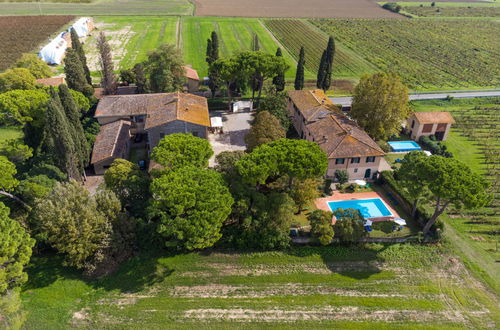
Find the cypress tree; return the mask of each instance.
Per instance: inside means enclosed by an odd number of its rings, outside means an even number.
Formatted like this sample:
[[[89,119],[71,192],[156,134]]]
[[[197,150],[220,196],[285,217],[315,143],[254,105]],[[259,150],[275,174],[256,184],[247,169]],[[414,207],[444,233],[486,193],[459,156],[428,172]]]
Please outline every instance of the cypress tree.
[[[89,68],[88,69],[85,53],[83,47],[75,30],[75,29],[71,28],[71,39],[72,47],[77,53],[79,57],[82,64],[85,75],[86,80],[89,85],[92,85],[92,81]]]
[[[257,34],[254,34],[252,40],[251,50],[254,51],[259,51],[260,49],[260,44],[259,39]]]
[[[213,62],[212,57],[212,41],[209,37],[209,39],[207,39],[206,58],[206,62],[210,65]]]
[[[80,111],[72,96],[69,89],[66,85],[63,84],[59,86],[59,95],[66,117],[71,128],[73,140],[76,152],[79,159],[80,169],[81,173],[87,165],[90,157],[87,141],[84,130],[82,124],[80,120]]]
[[[276,91],[279,92],[283,91],[285,88],[285,75],[284,71],[283,71],[273,78],[273,83],[276,87]],[[276,54],[277,57],[283,57],[281,49],[278,46]]]
[[[335,45],[334,40],[332,36],[330,36],[329,39],[326,51],[326,66],[325,75],[323,79],[322,86],[321,88],[326,92],[330,87],[331,85],[331,81],[333,69],[333,63],[335,51]]]
[[[299,57],[299,59],[297,63],[297,67],[295,81],[294,86],[295,90],[302,90],[304,87],[304,75],[305,55],[305,51],[303,45],[300,50]]]
[[[74,145],[70,130],[70,126],[67,120],[58,95],[52,87],[49,92],[51,97],[48,103],[46,113],[45,135],[42,148],[45,155],[50,161],[62,171],[67,174],[69,178],[80,180],[79,160],[76,154]]]
[[[74,49],[68,47],[64,61],[64,69],[66,76],[66,80],[69,88],[81,92],[88,97],[93,96],[93,90],[92,86],[88,84],[86,79],[84,70],[82,64],[78,55]]]
[[[324,79],[326,75],[327,64],[326,61],[326,50],[324,50],[322,55],[318,70],[317,77],[316,87],[320,89],[324,87],[323,86]]]
[[[212,62],[217,60],[218,58],[219,60],[219,47],[218,36],[216,32],[214,31],[212,31],[211,38],[211,42],[212,46],[211,49],[211,54]]]
[[[116,93],[117,88],[116,77],[114,71],[114,67],[112,59],[111,49],[106,39],[104,32],[101,31],[97,39],[97,45],[99,52],[101,68],[101,78],[102,76],[101,85],[103,87],[105,95],[112,95]]]
[[[144,65],[141,63],[139,63],[134,66],[133,71],[136,77],[136,81],[137,93],[142,94],[140,93],[144,93],[148,91],[147,82],[147,78],[145,74]]]

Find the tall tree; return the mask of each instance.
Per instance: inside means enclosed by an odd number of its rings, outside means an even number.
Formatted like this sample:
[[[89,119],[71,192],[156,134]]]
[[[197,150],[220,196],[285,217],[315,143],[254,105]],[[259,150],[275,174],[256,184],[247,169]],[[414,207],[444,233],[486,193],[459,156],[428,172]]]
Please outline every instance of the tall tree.
[[[165,172],[162,176],[153,179],[151,187],[153,198],[150,208],[150,214],[159,220],[158,231],[164,238],[167,247],[175,247],[190,250],[206,248],[211,246],[221,238],[220,228],[231,212],[231,207],[233,203],[233,199],[221,175],[213,170],[193,167],[184,167],[174,171]]]
[[[328,42],[326,50],[326,67],[324,76],[321,87],[325,92],[329,89],[331,85],[331,81],[333,70],[333,64],[335,52],[335,45],[334,38],[330,35]]]
[[[326,50],[324,50],[322,54],[320,62],[318,68],[316,85],[318,89],[322,89],[323,84],[326,74],[327,65],[326,58]]]
[[[75,29],[71,27],[70,35],[71,33],[71,44],[72,44],[71,48],[75,50],[78,55],[84,71],[85,77],[87,84],[92,85],[92,81],[89,68],[88,68],[86,56],[84,50],[77,33]]]
[[[328,165],[326,154],[322,151],[316,143],[304,140],[281,139],[276,141],[259,146],[239,161],[236,165],[245,183],[258,186],[268,184],[276,181],[283,177],[289,179],[288,187],[291,188],[295,179],[301,179],[316,178],[324,175]]]
[[[318,188],[321,184],[323,180],[316,178],[309,178],[311,179],[298,180],[294,182],[291,188],[290,192],[290,196],[294,201],[298,209],[298,213],[301,213],[306,205],[314,200],[319,197],[319,192]]]
[[[213,31],[211,35],[211,38],[207,40],[207,62],[209,65],[208,75],[209,79],[208,85],[210,89],[212,94],[212,98],[214,97],[216,92],[220,87],[220,75],[217,66],[212,66],[212,64],[219,59],[219,45],[217,32]]]
[[[273,83],[276,87],[276,90],[279,92],[283,91],[285,88],[285,82],[286,84],[285,77],[285,73],[284,71],[280,71],[273,79]],[[281,48],[278,47],[277,49],[276,56],[279,57],[283,57],[282,53]]]
[[[206,56],[206,61],[209,66],[213,62],[212,55],[212,42],[211,38],[209,38],[207,39]]]
[[[71,93],[69,88],[64,84],[59,86],[59,94],[60,100],[68,121],[73,139],[75,150],[78,156],[80,167],[81,174],[83,172],[84,168],[88,165],[90,154],[84,130],[82,124],[80,120],[81,112],[76,103]]]
[[[263,97],[257,112],[263,111],[267,111],[279,120],[284,130],[287,131],[290,126],[290,120],[287,108],[288,104],[288,98],[286,92],[277,92],[274,85],[270,85],[265,88],[265,97]]]
[[[82,63],[78,54],[74,49],[68,47],[64,61],[64,71],[66,75],[66,80],[69,88],[75,90],[84,94],[85,96],[90,97],[92,96],[94,92],[92,86],[88,82],[85,76],[85,72]]]
[[[251,50],[254,51],[259,51],[260,49],[260,42],[257,34],[255,33],[254,32],[252,39]]]
[[[38,79],[51,77],[52,72],[49,66],[35,54],[31,54],[25,53],[22,57],[17,60],[14,67],[20,68],[24,68],[28,69],[33,76]]]
[[[38,150],[38,154],[41,154],[49,159],[51,163],[55,165],[71,178],[80,180],[81,178],[79,167],[79,160],[71,133],[71,127],[67,119],[63,109],[58,95],[52,87],[50,91],[51,97],[48,103],[46,114],[46,120],[44,138],[41,150]]]
[[[457,209],[473,209],[481,207],[489,203],[492,197],[487,191],[489,184],[482,176],[474,172],[465,164],[454,158],[447,158],[440,156],[432,155],[422,162],[416,162],[415,165],[422,167],[422,173],[426,175],[417,179],[429,190],[434,201],[434,212],[429,220],[425,225],[423,229],[424,235],[428,233],[430,229],[435,223],[438,217],[451,205]]]
[[[255,148],[263,144],[285,138],[286,132],[281,125],[280,121],[272,115],[267,111],[259,111],[254,120],[248,133],[245,137],[245,142],[247,146],[247,151],[250,152]]]
[[[413,201],[411,215],[414,219],[415,217],[417,209],[419,203],[427,198],[429,193],[427,186],[423,185],[421,180],[425,175],[423,166],[420,165],[427,160],[427,156],[424,152],[417,151],[406,154],[401,164],[401,166],[396,173],[398,178],[402,183],[401,187],[410,197]]]
[[[34,221],[47,235],[48,241],[56,250],[65,255],[65,264],[79,269],[83,268],[89,274],[96,272],[96,267],[102,264],[109,254],[116,234],[114,225],[119,222],[121,205],[114,193],[105,190],[91,196],[87,189],[72,179],[71,182],[57,183],[51,193],[45,198],[37,201]]]
[[[14,90],[34,90],[36,87],[36,78],[31,73],[28,69],[22,68],[13,68],[6,71],[0,74],[0,93],[3,93]]]
[[[0,202],[0,258],[1,262],[0,273],[0,296],[6,293],[6,291],[20,286],[25,283],[28,277],[24,270],[30,259],[35,242],[21,225],[16,221],[9,217],[10,210],[4,204]]]
[[[211,36],[211,58],[212,62],[217,60],[218,58],[219,60],[219,45],[218,36],[216,32],[217,31],[212,31]]]
[[[167,92],[172,92],[182,90],[185,82],[184,64],[180,52],[174,45],[168,44],[162,44],[155,50],[149,53],[144,65],[144,69],[148,82],[149,91],[154,93]]]
[[[17,180],[15,176],[17,172],[15,165],[11,162],[4,156],[0,156],[0,195],[8,197],[14,200],[25,207],[25,208],[29,209],[29,206],[22,200],[18,197],[10,193],[19,185],[19,181]]]
[[[116,93],[117,87],[116,76],[114,72],[114,66],[111,52],[111,48],[106,38],[105,34],[101,31],[97,39],[97,47],[99,52],[99,56],[101,68],[101,86],[103,87],[105,95],[112,95]]]
[[[341,242],[351,244],[359,241],[363,237],[368,233],[364,229],[364,219],[359,210],[355,209],[338,209],[333,212],[337,220],[334,226],[335,237],[338,237]]]
[[[141,94],[147,92],[148,88],[148,83],[146,75],[144,68],[144,65],[141,63],[135,64],[132,70],[134,74],[136,87],[137,87],[137,93]]]
[[[208,166],[208,161],[213,154],[213,151],[209,142],[205,139],[193,136],[192,134],[186,133],[177,133],[165,136],[153,150],[151,156],[152,159],[159,164],[171,169],[176,169],[180,167],[191,166],[205,168]]]
[[[304,87],[304,75],[305,55],[305,51],[303,45],[300,50],[299,57],[297,64],[296,76],[295,79],[294,86],[295,90],[302,90]]]
[[[327,245],[331,243],[334,236],[334,233],[332,225],[332,213],[327,211],[319,210],[315,210],[309,214],[308,219],[310,223],[311,227],[311,232],[314,237],[318,239],[321,245]]]
[[[355,88],[350,116],[357,121],[360,126],[374,139],[385,140],[398,133],[401,128],[401,124],[410,114],[408,89],[400,80],[398,76],[393,73],[386,73],[381,72],[368,76],[363,76],[358,84]]]

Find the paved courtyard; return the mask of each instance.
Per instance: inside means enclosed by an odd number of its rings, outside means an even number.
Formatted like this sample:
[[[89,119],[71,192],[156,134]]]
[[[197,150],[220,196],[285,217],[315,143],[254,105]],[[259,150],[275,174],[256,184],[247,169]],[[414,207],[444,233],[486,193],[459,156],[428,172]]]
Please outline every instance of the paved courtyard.
[[[209,161],[209,166],[215,166],[215,156],[224,151],[230,151],[245,150],[246,146],[244,139],[250,128],[250,124],[253,119],[254,112],[244,111],[234,113],[226,111],[219,111],[211,113],[211,117],[222,116],[223,128],[223,133],[212,133],[208,135],[208,139],[214,151],[214,156]]]

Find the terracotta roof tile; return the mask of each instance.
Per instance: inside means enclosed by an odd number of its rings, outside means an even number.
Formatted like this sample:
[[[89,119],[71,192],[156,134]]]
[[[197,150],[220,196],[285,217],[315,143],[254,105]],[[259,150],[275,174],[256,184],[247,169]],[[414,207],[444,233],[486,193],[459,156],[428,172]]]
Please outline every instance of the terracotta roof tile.
[[[115,95],[102,98],[97,107],[95,117],[125,117],[141,115],[146,115],[145,124],[145,129],[151,128],[177,120],[181,120],[209,127],[210,123],[207,100],[203,97],[185,93],[177,92],[173,93],[144,94],[128,95]]]
[[[450,123],[452,124],[456,122],[455,121],[451,114],[448,112],[415,112],[413,115],[419,123],[424,124],[429,124]]]
[[[58,86],[61,84],[65,84],[66,82],[64,77],[51,77],[53,78],[49,78],[37,79],[36,82],[42,85],[47,86]]]
[[[129,132],[131,123],[125,120],[119,120],[104,125],[100,127],[100,131],[96,138],[93,149],[91,163],[93,164],[106,159],[114,157],[118,157],[122,154],[123,150],[126,146],[127,140],[131,137]]]
[[[378,146],[376,142],[372,140],[364,130],[359,127],[355,121],[351,120],[346,116],[342,114],[332,114],[324,118],[316,121],[307,125],[307,130],[318,144],[322,150],[326,152],[329,158],[359,157],[372,156],[384,156],[383,150]]]
[[[340,111],[338,107],[334,105],[330,98],[321,90],[317,89],[318,90],[300,90],[288,91],[288,95],[291,100],[302,114],[304,118],[308,121],[316,120],[319,117],[323,117],[327,114],[331,112],[338,112]]]
[[[184,66],[185,76],[186,78],[199,81],[200,80],[197,71],[189,66]]]

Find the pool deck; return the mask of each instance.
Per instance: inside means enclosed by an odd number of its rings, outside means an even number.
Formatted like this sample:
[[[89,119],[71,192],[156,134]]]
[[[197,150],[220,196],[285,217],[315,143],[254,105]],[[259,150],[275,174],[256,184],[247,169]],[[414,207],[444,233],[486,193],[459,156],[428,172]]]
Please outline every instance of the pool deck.
[[[332,195],[327,197],[321,198],[315,200],[315,206],[319,209],[326,211],[331,211],[328,205],[328,202],[337,201],[355,200],[366,199],[380,198],[393,215],[393,216],[382,217],[376,218],[370,218],[371,221],[387,221],[399,216],[397,212],[392,207],[389,201],[377,192],[348,193],[341,193],[335,191]]]

